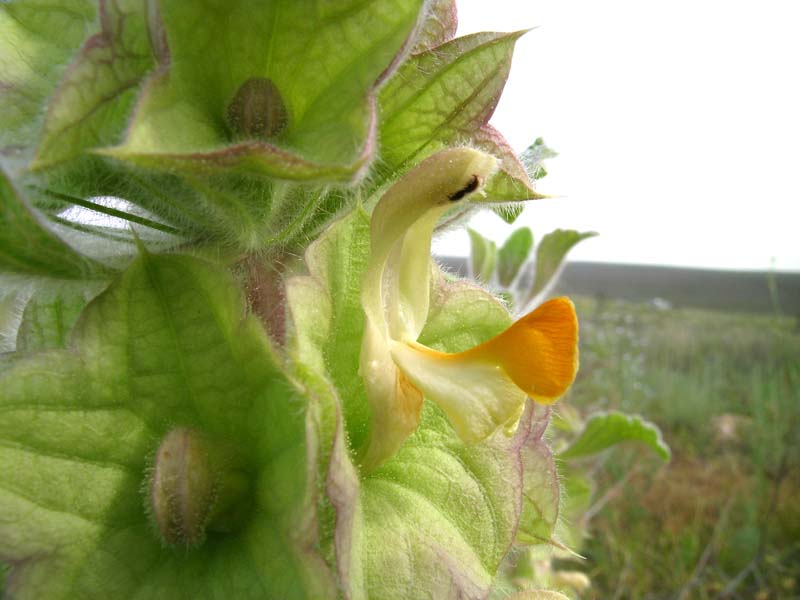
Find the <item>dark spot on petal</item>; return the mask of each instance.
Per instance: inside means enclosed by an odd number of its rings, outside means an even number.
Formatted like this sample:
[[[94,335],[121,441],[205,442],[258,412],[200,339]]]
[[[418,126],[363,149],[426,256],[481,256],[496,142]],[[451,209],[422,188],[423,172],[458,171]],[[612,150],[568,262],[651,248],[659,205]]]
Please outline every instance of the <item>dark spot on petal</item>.
[[[477,175],[473,175],[467,184],[463,187],[457,191],[449,195],[448,198],[450,201],[454,202],[458,201],[462,199],[467,195],[475,191],[479,186],[482,180]]]

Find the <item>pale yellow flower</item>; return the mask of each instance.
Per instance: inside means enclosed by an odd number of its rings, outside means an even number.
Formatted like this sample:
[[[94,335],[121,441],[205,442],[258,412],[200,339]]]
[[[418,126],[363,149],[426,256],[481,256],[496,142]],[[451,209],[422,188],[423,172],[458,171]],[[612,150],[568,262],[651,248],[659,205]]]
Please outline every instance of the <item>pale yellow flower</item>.
[[[466,351],[452,354],[437,351],[416,342],[428,317],[431,274],[430,247],[434,226],[447,209],[481,193],[484,185],[497,169],[495,158],[467,147],[444,150],[422,162],[387,191],[375,207],[371,222],[371,254],[361,293],[366,319],[359,369],[364,380],[372,413],[371,436],[362,458],[362,467],[369,471],[391,456],[418,425],[424,397],[440,406],[461,439],[467,442],[481,441],[502,427],[514,430],[528,396],[538,402],[551,403],[563,394],[573,381],[577,368],[577,321],[571,301],[561,297],[545,303],[494,338]]]

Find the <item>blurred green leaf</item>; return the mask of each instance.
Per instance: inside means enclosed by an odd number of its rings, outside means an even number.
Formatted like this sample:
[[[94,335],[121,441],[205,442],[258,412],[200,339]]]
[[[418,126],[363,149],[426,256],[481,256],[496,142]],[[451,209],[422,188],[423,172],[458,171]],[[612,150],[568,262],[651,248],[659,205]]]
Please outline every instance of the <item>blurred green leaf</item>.
[[[509,287],[528,257],[533,246],[533,234],[529,228],[524,227],[515,230],[508,238],[498,252],[498,275],[499,283],[505,287]]]
[[[482,282],[489,282],[496,267],[497,255],[497,248],[495,242],[489,240],[473,229],[469,228],[467,229],[470,239],[471,246],[470,259],[470,265],[471,275]]]
[[[520,204],[507,204],[509,205],[492,206],[491,209],[495,214],[508,224],[513,224],[523,211],[524,207]]]
[[[358,448],[367,438],[370,410],[362,381],[353,365],[358,365],[361,348],[361,337],[352,333],[362,331],[364,326],[364,312],[361,306],[360,283],[368,261],[370,244],[369,231],[369,218],[363,210],[357,209],[330,226],[322,236],[308,247],[304,258],[311,274],[289,278],[286,283],[286,296],[292,331],[290,351],[297,362],[304,364],[331,378],[341,397],[348,400],[341,406],[350,444]]]
[[[455,0],[434,0],[428,3],[427,13],[417,36],[411,54],[419,54],[449,41],[454,38],[457,28],[457,10]]]
[[[420,343],[441,351],[456,351],[449,348],[468,349],[486,341],[513,323],[507,309],[494,295],[466,280],[449,279],[445,273],[439,272],[434,277],[431,308],[424,330],[419,339]]]
[[[17,334],[25,304],[31,294],[31,286],[17,281],[13,275],[10,282],[8,276],[0,277],[0,354],[15,351]]]
[[[618,412],[610,412],[593,415],[589,418],[584,429],[574,441],[562,452],[558,455],[559,459],[566,460],[580,458],[595,454],[622,442],[633,441],[642,442],[650,448],[663,460],[668,461],[671,454],[670,449],[663,440],[659,428],[654,424],[636,415],[630,415]]]
[[[96,0],[72,0],[67,3],[55,3],[50,0],[24,0],[12,2],[0,2],[0,112],[0,155],[10,156],[24,153],[35,143],[37,126],[42,113],[42,106],[59,81],[60,74],[87,35],[97,29]]]
[[[130,108],[142,79],[155,64],[150,47],[147,24],[149,16],[152,24],[157,22],[156,17],[147,14],[146,4],[138,0],[118,0],[114,2],[101,2],[100,19],[102,31],[87,39],[76,58],[68,68],[49,104],[40,142],[32,168],[41,168],[74,157],[89,148],[108,145],[119,141],[117,137],[127,124]]]
[[[108,272],[102,265],[80,254],[46,228],[42,219],[12,184],[5,171],[0,167],[0,270],[9,271],[31,275],[41,275],[67,279],[77,279],[101,275]]]
[[[62,285],[53,290],[42,289],[34,293],[25,306],[16,339],[16,350],[20,352],[32,352],[65,347],[71,331],[84,307],[106,284],[94,282],[94,285],[78,284]]]
[[[569,600],[568,597],[558,592],[546,590],[528,590],[516,593],[509,597],[508,600]]]
[[[543,161],[547,159],[556,157],[559,154],[546,146],[542,138],[537,138],[519,157],[521,162],[524,166],[532,179],[537,180],[546,176],[547,172],[543,165]]]
[[[535,297],[543,291],[547,289],[551,281],[558,272],[561,265],[568,252],[578,243],[583,240],[598,235],[594,232],[580,232],[573,230],[565,230],[557,229],[543,237],[537,248],[535,279],[529,295],[529,300]]]
[[[570,600],[567,596],[558,592],[552,592],[549,590],[525,590],[527,591],[517,593],[512,596],[509,596],[508,600]]]
[[[69,349],[27,354],[2,374],[0,408],[0,555],[14,564],[15,598],[220,598],[225,597],[330,598],[335,596],[333,580],[317,552],[316,529],[305,524],[317,518],[316,445],[312,428],[314,406],[285,375],[260,322],[245,312],[245,301],[231,275],[203,261],[179,255],[142,256],[85,310],[70,337]],[[146,507],[143,494],[157,445],[176,424],[229,444],[248,481],[242,526],[210,532],[204,544],[191,548],[170,548],[160,538]]]
[[[562,487],[560,518],[557,531],[558,539],[567,547],[579,553],[586,533],[586,522],[582,517],[590,507],[594,486],[593,480],[579,467],[563,461],[558,467],[559,480]]]
[[[6,563],[0,562],[0,595],[4,595],[5,581],[10,568]]]
[[[495,293],[498,298],[503,301],[504,304],[510,308],[513,308],[514,300],[513,295],[511,292],[504,290],[499,290],[495,292]]]

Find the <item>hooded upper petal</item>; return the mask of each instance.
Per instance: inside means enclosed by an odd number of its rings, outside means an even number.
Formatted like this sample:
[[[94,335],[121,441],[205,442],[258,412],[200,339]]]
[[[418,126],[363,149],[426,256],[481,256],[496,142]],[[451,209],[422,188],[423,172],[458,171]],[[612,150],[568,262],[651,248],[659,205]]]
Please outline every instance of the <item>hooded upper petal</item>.
[[[386,336],[398,337],[416,339],[425,323],[429,306],[430,250],[432,232],[438,220],[447,209],[481,191],[486,181],[496,170],[497,162],[494,157],[470,148],[450,148],[429,157],[405,175],[386,192],[374,209],[371,220],[371,257],[363,283],[362,302],[367,318],[385,327]]]
[[[422,329],[428,316],[430,279],[430,246],[433,229],[441,215],[450,207],[482,189],[484,182],[495,172],[497,161],[489,155],[469,148],[451,148],[429,157],[404,176],[385,193],[373,211],[371,223],[371,254],[362,287],[362,305],[366,315],[359,370],[363,378],[371,411],[371,434],[366,447],[362,449],[362,467],[370,470],[395,453],[404,440],[415,430],[419,420],[422,398],[420,390],[398,369],[389,351],[392,340],[415,341]]]

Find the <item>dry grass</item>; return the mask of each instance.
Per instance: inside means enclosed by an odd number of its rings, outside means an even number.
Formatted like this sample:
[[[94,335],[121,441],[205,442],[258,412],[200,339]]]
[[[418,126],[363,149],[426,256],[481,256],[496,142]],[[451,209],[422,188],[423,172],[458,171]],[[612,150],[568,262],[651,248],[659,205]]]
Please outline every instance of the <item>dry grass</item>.
[[[659,424],[675,455],[666,467],[638,448],[622,448],[608,452],[594,468],[598,497],[636,469],[617,495],[590,523],[590,534],[581,551],[589,558],[578,566],[590,574],[594,587],[582,598],[676,599],[749,598],[782,599],[800,598],[800,480],[795,473],[800,472],[800,334],[794,319],[696,310],[662,310],[649,305],[580,300],[578,305],[582,320],[582,372],[567,401],[585,413],[600,409],[617,409],[641,414]]]

